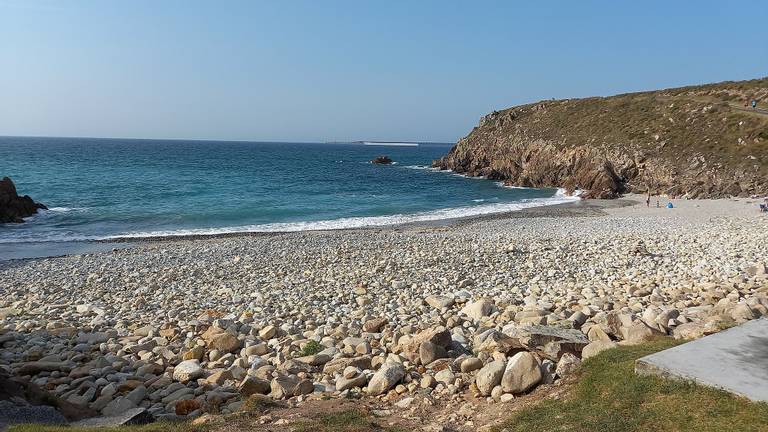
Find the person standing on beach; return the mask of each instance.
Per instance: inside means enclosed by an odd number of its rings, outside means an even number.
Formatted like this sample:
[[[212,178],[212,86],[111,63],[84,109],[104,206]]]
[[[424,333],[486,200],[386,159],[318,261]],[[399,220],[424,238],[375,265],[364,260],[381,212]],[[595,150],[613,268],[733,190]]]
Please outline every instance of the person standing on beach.
[[[647,207],[650,208],[651,197],[651,193],[649,188],[647,197],[646,202]]]

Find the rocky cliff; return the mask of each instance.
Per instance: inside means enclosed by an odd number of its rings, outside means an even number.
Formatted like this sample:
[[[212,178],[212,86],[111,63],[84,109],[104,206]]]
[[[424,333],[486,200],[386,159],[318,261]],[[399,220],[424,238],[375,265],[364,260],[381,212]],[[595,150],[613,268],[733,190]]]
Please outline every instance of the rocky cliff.
[[[570,191],[582,189],[586,198],[614,198],[625,192],[664,194],[694,198],[714,198],[768,193],[768,112],[744,106],[746,101],[759,100],[758,108],[768,102],[768,78],[747,81],[730,82],[605,97],[546,101],[514,107],[486,115],[474,129],[454,146],[446,156],[434,162],[433,166],[473,176],[482,176],[503,181],[509,185],[532,187],[563,187]]]
[[[19,223],[23,222],[23,218],[37,213],[38,209],[48,209],[45,205],[34,202],[28,195],[22,196],[18,195],[14,184],[10,178],[4,177],[0,182],[0,223]]]

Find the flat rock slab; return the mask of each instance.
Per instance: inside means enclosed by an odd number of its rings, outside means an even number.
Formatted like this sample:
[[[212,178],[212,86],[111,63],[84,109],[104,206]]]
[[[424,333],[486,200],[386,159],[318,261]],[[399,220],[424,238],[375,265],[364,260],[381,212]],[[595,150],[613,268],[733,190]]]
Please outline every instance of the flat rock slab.
[[[145,408],[139,407],[126,410],[120,414],[115,416],[99,417],[95,417],[81,420],[72,424],[72,426],[93,427],[110,427],[128,425],[141,425],[151,423],[154,421],[154,416]]]
[[[702,385],[719,388],[754,401],[768,401],[768,318],[750,321],[739,326],[638,359],[635,365],[635,373],[642,375],[655,375],[667,378],[690,380]]]
[[[51,406],[35,406],[31,405],[25,406],[17,406],[8,401],[0,401],[0,431],[5,431],[10,425],[27,423],[57,425],[66,425],[67,421],[61,413]]]

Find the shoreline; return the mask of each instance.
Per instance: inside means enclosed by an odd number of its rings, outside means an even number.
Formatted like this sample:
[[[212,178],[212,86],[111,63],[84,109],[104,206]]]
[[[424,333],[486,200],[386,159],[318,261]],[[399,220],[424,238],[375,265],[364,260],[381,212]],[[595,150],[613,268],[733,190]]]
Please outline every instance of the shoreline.
[[[292,231],[249,231],[225,233],[197,234],[187,234],[147,237],[119,237],[111,239],[82,240],[58,242],[25,242],[0,244],[0,263],[5,262],[52,258],[109,251],[111,246],[115,248],[127,248],[138,247],[144,244],[153,244],[163,242],[172,242],[261,237],[272,237],[290,234],[371,231],[387,231],[412,230],[436,227],[447,227],[475,223],[483,221],[511,218],[564,217],[587,217],[603,214],[602,209],[634,205],[635,200],[630,198],[621,198],[614,200],[583,200],[525,208],[517,210],[424,221],[414,221],[385,225],[330,229],[312,229]],[[15,255],[31,255],[14,257],[11,252],[4,251],[14,245],[21,245],[42,251],[35,253],[19,252]],[[55,253],[45,253],[46,247],[58,252]],[[5,253],[12,257],[4,258]]]
[[[649,209],[644,206],[645,196],[637,194],[627,194],[618,199],[596,199],[582,200],[525,208],[516,210],[424,221],[413,221],[384,225],[329,229],[313,229],[290,231],[248,231],[225,233],[195,234],[185,234],[149,237],[122,237],[110,239],[84,240],[57,242],[25,242],[0,244],[0,263],[63,257],[77,255],[108,252],[114,249],[134,248],[152,244],[193,241],[210,241],[226,239],[268,238],[290,235],[368,232],[392,232],[415,231],[436,228],[456,228],[489,221],[504,220],[551,218],[576,218],[605,216],[617,212],[621,213],[621,209],[634,209],[654,213],[668,212],[664,205],[657,209],[653,204]],[[665,202],[673,202],[678,212],[680,205],[697,207],[702,204],[706,205],[713,202],[755,204],[759,203],[760,199],[744,198],[720,199],[713,200],[679,199],[670,200],[664,197]],[[16,245],[24,245],[34,251],[9,252],[3,250]],[[37,248],[40,252],[34,253]]]
[[[424,411],[424,417],[447,425],[459,409],[479,423],[488,409],[514,407],[519,398],[538,397],[595,351],[662,336],[694,338],[768,315],[768,262],[764,252],[768,236],[768,216],[758,213],[755,200],[673,201],[674,209],[646,207],[642,196],[628,196],[621,200],[575,202],[492,215],[373,228],[236,235],[143,242],[109,252],[0,263],[0,370],[48,389],[57,396],[107,416],[130,409],[142,410],[158,420],[191,420],[205,413],[237,413],[252,395],[298,407],[308,401],[328,400],[331,404],[350,399],[390,409],[406,404]],[[524,389],[514,387],[506,368],[524,355],[542,375]],[[487,370],[504,372],[489,384]]]
[[[91,242],[104,243],[144,243],[198,240],[279,236],[289,234],[314,233],[352,232],[363,231],[392,231],[438,227],[448,227],[485,221],[512,218],[565,217],[584,217],[600,215],[602,209],[627,206],[633,205],[634,201],[627,199],[594,201],[605,201],[599,205],[589,204],[585,200],[533,207],[517,210],[433,220],[398,223],[384,225],[329,229],[313,229],[289,231],[248,231],[225,233],[197,234],[186,234],[146,237],[118,237],[111,239],[97,240]]]

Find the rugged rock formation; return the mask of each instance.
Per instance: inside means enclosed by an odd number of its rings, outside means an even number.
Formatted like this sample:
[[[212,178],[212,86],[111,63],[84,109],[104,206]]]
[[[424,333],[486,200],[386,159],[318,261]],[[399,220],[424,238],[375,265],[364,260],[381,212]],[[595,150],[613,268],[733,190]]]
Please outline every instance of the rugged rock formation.
[[[379,156],[372,160],[371,161],[372,164],[391,164],[393,163],[392,159],[387,156]]]
[[[20,423],[65,424],[69,421],[75,421],[94,416],[97,412],[86,407],[72,403],[44,390],[33,383],[9,376],[6,371],[0,369],[0,430],[12,424]]]
[[[38,209],[48,209],[44,204],[36,203],[28,196],[20,196],[18,195],[14,184],[10,178],[4,177],[0,182],[0,223],[19,223],[23,222],[23,218],[37,213]]]
[[[433,166],[473,176],[485,176],[511,185],[531,187],[563,187],[570,191],[582,189],[586,198],[614,198],[625,192],[664,194],[694,198],[714,198],[768,193],[768,114],[744,108],[744,101],[768,99],[768,77],[757,80],[714,84],[600,98],[543,101],[538,103],[518,106],[486,115],[469,135],[459,141],[446,156],[434,162]]]

